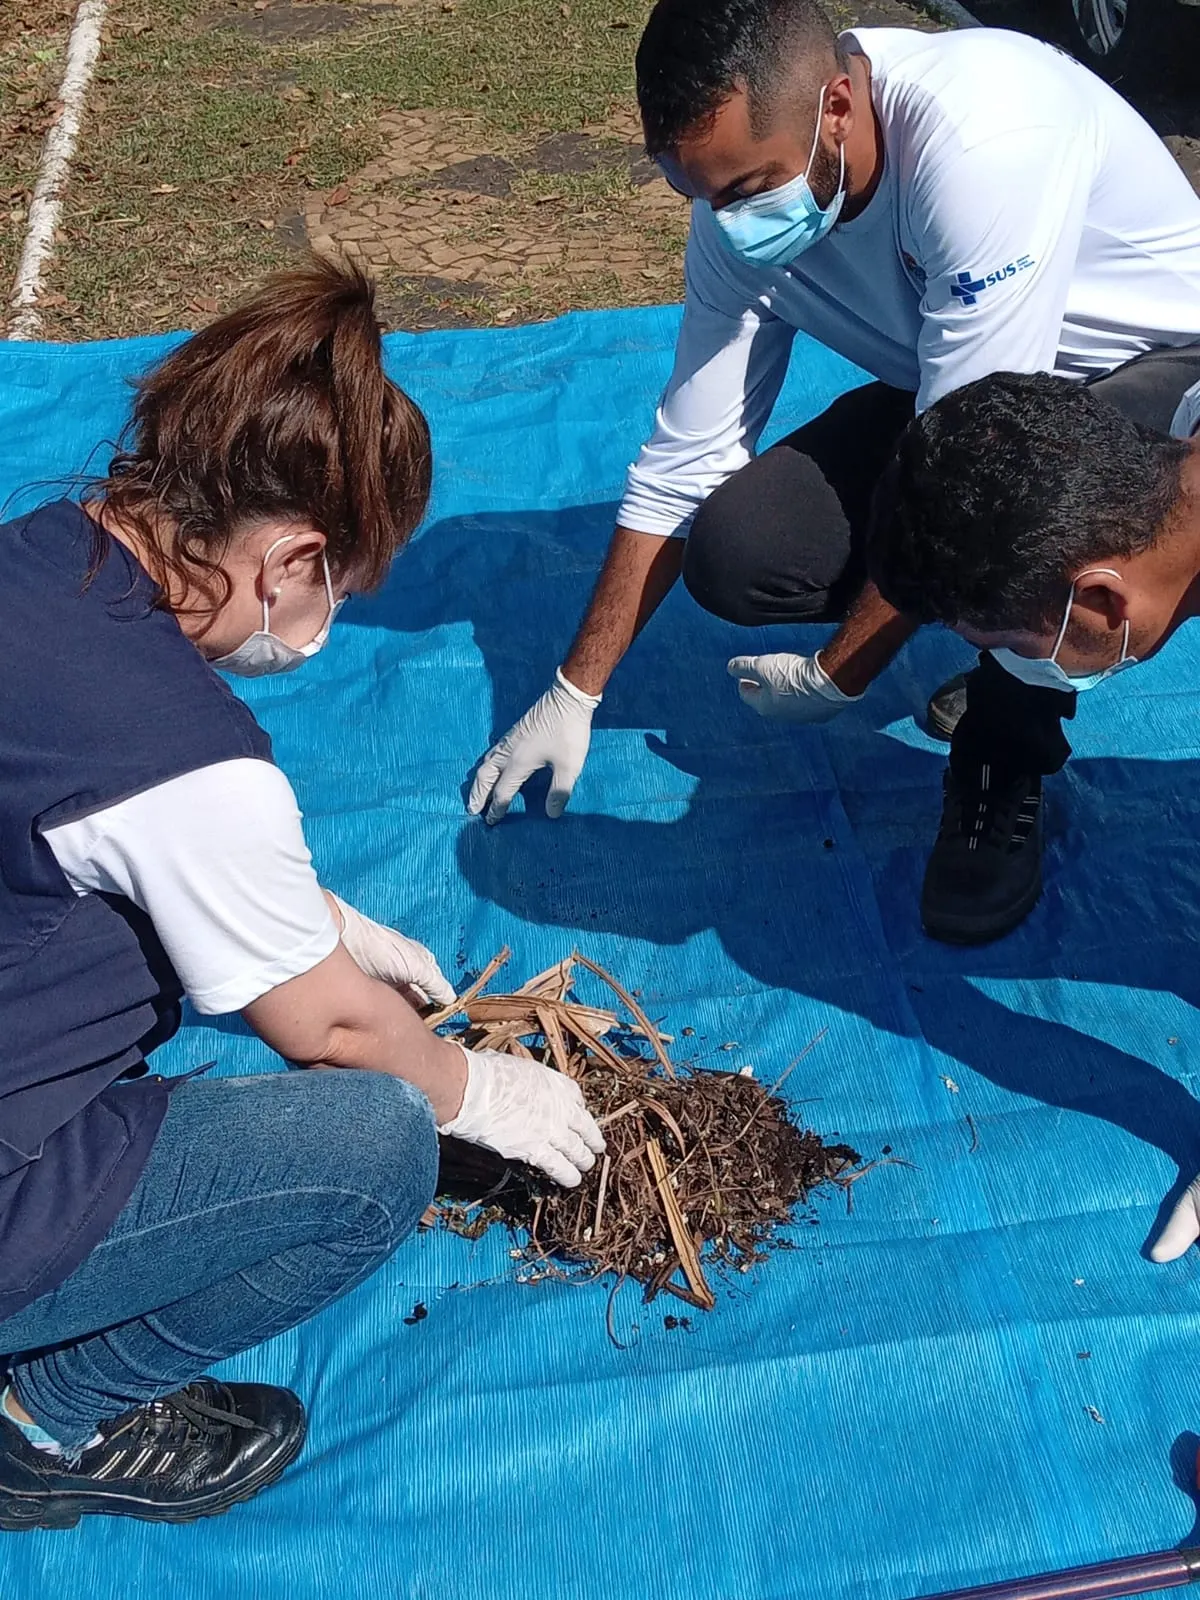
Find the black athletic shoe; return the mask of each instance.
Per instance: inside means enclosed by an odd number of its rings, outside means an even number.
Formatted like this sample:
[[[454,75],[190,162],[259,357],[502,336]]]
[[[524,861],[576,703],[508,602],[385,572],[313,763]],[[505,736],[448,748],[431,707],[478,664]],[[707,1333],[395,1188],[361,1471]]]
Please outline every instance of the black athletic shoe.
[[[965,787],[947,770],[944,781],[944,804],[940,829],[926,870],[921,899],[921,917],[925,931],[932,937],[953,944],[980,944],[999,938],[1017,926],[1035,905],[1041,893],[1042,811],[1041,779],[1025,776],[1002,788],[992,789],[985,766],[979,787]]]
[[[251,1497],[276,1480],[299,1453],[307,1430],[304,1410],[298,1397],[287,1389],[258,1384],[227,1385],[205,1378],[178,1392],[100,1425],[101,1440],[84,1451],[77,1464],[34,1447],[9,1420],[0,1415],[0,1530],[73,1527],[84,1514],[110,1514],[164,1522],[183,1522],[219,1513]]]
[[[959,674],[942,684],[928,702],[926,714],[926,729],[934,737],[949,743],[966,707],[966,674]]]

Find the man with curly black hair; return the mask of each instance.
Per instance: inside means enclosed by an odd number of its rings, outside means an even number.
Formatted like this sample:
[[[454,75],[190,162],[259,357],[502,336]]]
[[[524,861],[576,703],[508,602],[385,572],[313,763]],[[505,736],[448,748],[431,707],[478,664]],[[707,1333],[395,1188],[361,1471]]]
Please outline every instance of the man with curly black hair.
[[[1040,705],[1051,695],[1072,717],[1077,693],[1157,652],[1184,620],[1200,612],[1200,433],[1200,387],[1182,399],[1168,435],[1133,420],[1104,398],[1101,386],[1078,386],[1048,375],[1000,373],[979,380],[941,399],[908,427],[880,487],[869,553],[870,574],[884,598],[907,616],[948,625],[985,652],[979,672],[985,691],[1002,692],[1018,713],[1007,734],[990,724],[987,705],[973,697],[956,730],[951,753],[949,793],[956,774],[985,773],[991,759],[1026,740]],[[1019,851],[1023,826],[1038,823],[1013,801],[991,808],[991,836],[973,841],[950,815],[926,882],[948,918],[959,914],[968,930],[985,891],[973,859]],[[1057,719],[1045,723],[1044,771],[1058,770],[1070,752]]]

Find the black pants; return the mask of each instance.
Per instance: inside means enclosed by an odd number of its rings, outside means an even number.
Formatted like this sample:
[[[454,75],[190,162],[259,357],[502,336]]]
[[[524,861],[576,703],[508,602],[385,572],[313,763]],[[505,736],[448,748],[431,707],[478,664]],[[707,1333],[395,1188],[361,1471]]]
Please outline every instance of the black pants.
[[[692,596],[705,609],[738,625],[840,621],[866,579],[865,553],[873,493],[914,410],[914,396],[877,382],[839,397],[826,411],[753,461],[714,492],[697,513],[684,553],[683,578]],[[968,678],[967,708],[954,734],[950,762],[956,774],[967,780],[987,762],[997,785],[1019,774],[1049,774],[1059,770],[1071,753],[1061,722],[1075,714],[1075,694],[1025,685],[985,654]],[[1128,417],[1166,433],[1183,392],[1200,379],[1200,346],[1151,352],[1094,381],[1097,388]]]

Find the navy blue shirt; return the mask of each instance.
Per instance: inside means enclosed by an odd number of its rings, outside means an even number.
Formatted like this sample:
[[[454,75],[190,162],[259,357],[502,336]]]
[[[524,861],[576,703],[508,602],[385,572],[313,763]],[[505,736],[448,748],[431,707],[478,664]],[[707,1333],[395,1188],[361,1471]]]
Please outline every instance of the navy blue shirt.
[[[181,987],[148,918],[122,896],[76,895],[43,837],[43,830],[82,817],[203,766],[245,757],[270,758],[270,743],[247,708],[203,659],[168,611],[155,607],[160,593],[128,550],[102,533],[78,506],[64,500],[0,527],[0,675],[5,709],[0,722],[0,1260],[0,1322],[60,1283],[104,1236],[138,1182],[166,1108],[168,1085],[145,1074],[144,1057],[178,1027]]]

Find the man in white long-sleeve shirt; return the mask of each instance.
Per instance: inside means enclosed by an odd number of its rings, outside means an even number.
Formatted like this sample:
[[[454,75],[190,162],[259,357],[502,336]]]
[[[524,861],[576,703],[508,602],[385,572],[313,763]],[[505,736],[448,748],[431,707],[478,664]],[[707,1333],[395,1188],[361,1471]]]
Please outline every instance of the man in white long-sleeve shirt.
[[[550,690],[482,760],[469,804],[495,822],[533,771],[552,767],[548,813],[561,814],[587,753],[592,714],[620,658],[680,574],[700,605],[738,624],[842,622],[818,655],[739,656],[728,664],[744,701],[766,716],[818,724],[864,693],[917,623],[888,605],[866,578],[865,547],[875,490],[911,417],[960,386],[996,370],[1047,371],[1097,386],[1134,419],[1166,430],[1184,391],[1200,379],[1200,202],[1153,131],[1117,94],[1069,58],[1034,40],[990,29],[936,35],[870,28],[835,36],[812,0],[659,0],[638,50],[638,92],[648,150],[675,186],[695,200],[686,263],[687,299],[674,367],[651,437],[631,469],[614,537],[589,610]],[[922,921],[934,937],[982,942],[1011,930],[1037,901],[1041,885],[1041,781],[1070,755],[1060,720],[1074,714],[1074,695],[1021,683],[985,654],[974,674],[934,696],[930,720],[952,739],[944,815],[923,888]],[[755,445],[779,392],[799,328],[856,362],[877,378],[756,459]]]

